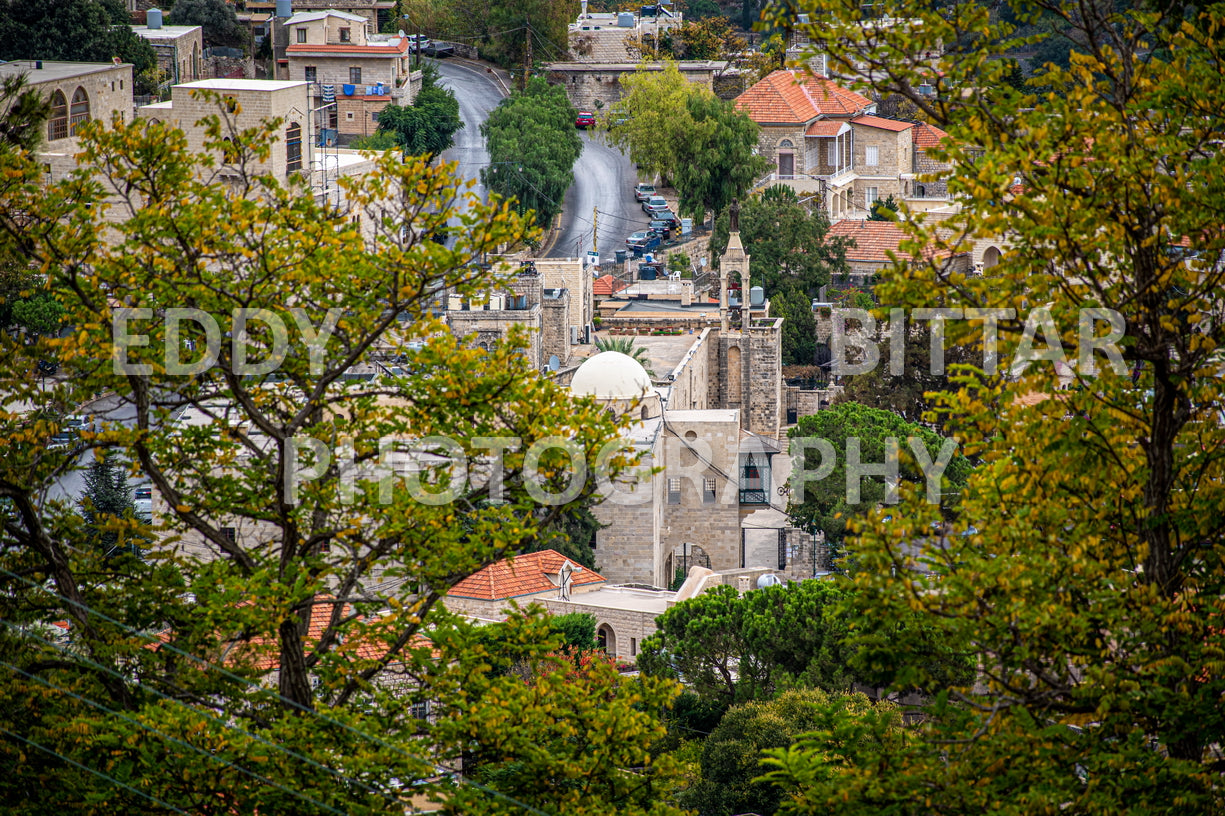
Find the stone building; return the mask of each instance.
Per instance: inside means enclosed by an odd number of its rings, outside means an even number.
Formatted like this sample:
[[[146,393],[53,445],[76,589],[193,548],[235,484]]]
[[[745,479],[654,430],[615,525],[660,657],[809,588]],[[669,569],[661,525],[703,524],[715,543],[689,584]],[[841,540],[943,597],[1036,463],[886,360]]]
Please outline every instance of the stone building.
[[[589,13],[583,0],[582,10],[575,22],[569,25],[569,59],[549,63],[546,67],[548,82],[564,86],[572,103],[581,110],[595,111],[618,102],[623,97],[622,78],[637,71],[661,71],[665,65],[641,50],[644,44],[649,49],[654,41],[670,28],[680,27],[684,16],[663,4],[645,6],[635,12]],[[716,78],[728,70],[728,62],[709,60],[685,60],[673,63],[686,79],[714,91]]]
[[[38,91],[51,107],[38,156],[48,172],[49,180],[58,180],[77,168],[75,155],[78,151],[78,130],[85,123],[95,119],[108,122],[117,115],[121,121],[131,121],[133,114],[133,65],[126,63],[88,63],[33,60],[17,60],[0,64],[0,78],[24,75],[29,86]]]
[[[283,22],[287,37],[285,70],[277,72],[282,78],[310,82],[312,108],[323,112],[320,127],[336,131],[341,138],[371,135],[378,126],[378,115],[389,104],[404,106],[412,104],[421,85],[421,70],[413,70],[408,37],[373,34],[366,16],[326,9],[325,11],[299,12]]]
[[[734,104],[760,125],[759,152],[771,160],[775,170],[765,181],[789,185],[802,194],[821,194],[830,220],[868,217],[874,202],[891,196],[918,209],[928,209],[947,204],[947,189],[939,178],[950,168],[928,157],[928,150],[948,135],[933,127],[876,116],[876,103],[809,70],[782,70],[773,72],[745,92]]]
[[[152,9],[146,19],[146,25],[132,25],[132,31],[150,43],[157,56],[158,67],[167,74],[169,84],[178,84],[200,80],[203,74],[202,63],[203,43],[202,26],[187,26],[165,25],[160,11]]]

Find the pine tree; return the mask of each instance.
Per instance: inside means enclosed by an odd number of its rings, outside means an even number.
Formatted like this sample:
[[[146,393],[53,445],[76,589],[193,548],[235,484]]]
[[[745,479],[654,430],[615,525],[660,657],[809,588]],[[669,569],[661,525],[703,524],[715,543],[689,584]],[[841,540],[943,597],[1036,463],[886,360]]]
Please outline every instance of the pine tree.
[[[78,504],[87,529],[86,540],[109,556],[125,549],[136,552],[131,533],[106,528],[116,518],[133,518],[136,507],[127,487],[125,473],[117,461],[111,456],[103,455],[94,459],[84,476],[85,490]]]

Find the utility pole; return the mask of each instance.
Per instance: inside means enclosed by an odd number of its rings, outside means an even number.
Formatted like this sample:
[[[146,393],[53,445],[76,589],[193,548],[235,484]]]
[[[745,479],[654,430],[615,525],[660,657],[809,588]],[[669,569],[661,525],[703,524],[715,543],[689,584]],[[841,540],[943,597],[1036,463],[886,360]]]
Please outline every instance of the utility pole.
[[[593,206],[593,251],[598,255],[598,206]]]
[[[530,26],[530,22],[525,18],[525,31],[526,37],[525,60],[525,65],[523,79],[523,90],[526,91],[532,65],[532,30]]]

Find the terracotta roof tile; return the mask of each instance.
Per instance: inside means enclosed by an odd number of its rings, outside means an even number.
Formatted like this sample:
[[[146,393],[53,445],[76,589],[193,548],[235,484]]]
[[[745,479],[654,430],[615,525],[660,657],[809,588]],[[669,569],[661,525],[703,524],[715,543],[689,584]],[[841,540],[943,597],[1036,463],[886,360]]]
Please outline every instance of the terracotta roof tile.
[[[771,73],[743,93],[735,102],[737,108],[744,111],[757,123],[805,124],[819,116],[849,116],[873,104],[867,98],[839,86],[829,80],[807,71],[780,70]]]
[[[846,219],[831,226],[827,236],[849,239],[854,244],[846,248],[846,257],[849,261],[892,263],[889,253],[893,253],[900,259],[910,258],[910,254],[899,250],[899,245],[911,237],[895,222]],[[950,256],[949,250],[938,250],[933,247],[926,247],[921,254],[924,259],[942,258]]]
[[[832,137],[838,135],[846,124],[842,121],[830,120],[822,120],[813,123],[806,129],[805,136],[814,137]]]
[[[935,146],[945,139],[949,138],[948,134],[944,131],[932,125],[925,123],[918,123],[912,133],[913,144],[920,148],[925,148]]]
[[[502,600],[545,592],[559,588],[548,578],[548,574],[557,574],[569,560],[555,550],[545,550],[540,552],[523,554],[497,562],[477,572],[455,585],[448,594],[450,596],[489,601]],[[591,570],[574,565],[576,570],[572,578],[572,586],[585,585],[605,582],[606,578]]]
[[[851,121],[855,124],[889,131],[900,132],[915,127],[914,123],[888,119],[872,115],[865,115],[856,118]]]
[[[629,284],[625,283],[610,273],[596,279],[593,284],[593,295],[598,296],[611,296],[624,289],[628,288]]]

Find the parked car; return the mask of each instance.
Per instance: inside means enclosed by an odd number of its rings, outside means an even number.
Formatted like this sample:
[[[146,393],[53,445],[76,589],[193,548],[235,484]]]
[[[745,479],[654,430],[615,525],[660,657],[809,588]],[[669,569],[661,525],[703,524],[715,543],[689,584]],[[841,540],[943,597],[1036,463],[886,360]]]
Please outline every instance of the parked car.
[[[656,195],[655,187],[651,184],[639,183],[634,190],[634,195],[637,202],[641,203]]]
[[[423,53],[429,56],[437,58],[445,58],[454,55],[454,45],[451,43],[435,41],[431,41],[428,46],[423,46]]]
[[[657,212],[667,211],[669,208],[665,199],[661,196],[652,196],[642,202],[642,208],[645,213],[652,216]]]
[[[671,220],[652,220],[648,227],[648,231],[659,236],[663,241],[670,240],[673,228]]]
[[[424,35],[415,34],[407,36],[408,45],[411,52],[419,49],[423,52],[432,46],[432,42]]]
[[[652,217],[655,220],[667,222],[672,230],[676,232],[680,230],[681,225],[680,221],[674,213],[669,209],[664,211],[655,213]]]
[[[661,242],[660,237],[648,230],[642,230],[634,233],[626,239],[627,247],[637,255],[642,252],[648,251],[658,247]]]
[[[576,127],[583,129],[595,126],[596,122],[594,115],[591,112],[583,111],[578,114],[575,123]]]
[[[152,515],[152,509],[151,486],[141,486],[134,489],[134,497],[135,513],[136,517],[146,522],[151,521]]]

